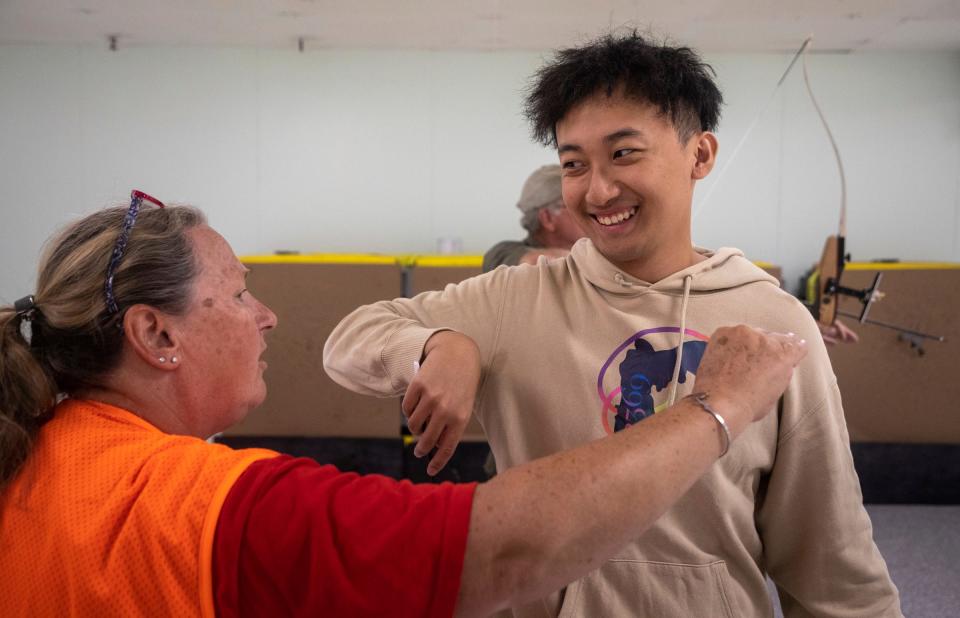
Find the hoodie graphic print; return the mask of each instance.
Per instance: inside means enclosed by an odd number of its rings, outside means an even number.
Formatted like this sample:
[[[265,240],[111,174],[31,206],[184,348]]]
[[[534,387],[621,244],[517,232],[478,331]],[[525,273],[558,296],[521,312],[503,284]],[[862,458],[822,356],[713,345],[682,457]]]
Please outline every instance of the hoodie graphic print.
[[[667,388],[671,382],[678,358],[678,347],[658,350],[644,337],[656,333],[679,333],[679,327],[659,327],[639,331],[618,347],[603,366],[598,376],[597,385],[602,407],[602,422],[607,433],[611,433],[610,414],[614,420],[613,431],[618,432],[645,419],[666,406],[667,401],[657,406],[654,401],[654,389],[659,393]],[[687,328],[684,335],[696,339],[683,342],[680,358],[680,367],[677,381],[681,384],[686,382],[688,373],[695,375],[708,341],[708,336]],[[604,381],[607,372],[618,359],[619,386],[610,392],[605,392]],[[613,402],[618,396],[619,401],[614,408]]]

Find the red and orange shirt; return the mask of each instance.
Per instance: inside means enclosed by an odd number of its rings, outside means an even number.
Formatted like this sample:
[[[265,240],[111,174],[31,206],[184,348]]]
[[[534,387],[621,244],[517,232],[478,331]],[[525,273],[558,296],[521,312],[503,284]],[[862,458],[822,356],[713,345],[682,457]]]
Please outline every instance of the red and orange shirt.
[[[68,399],[58,406],[51,421],[42,428],[27,462],[0,497],[0,616],[45,615],[251,615],[278,614],[451,616],[458,592],[474,485],[417,486],[383,477],[362,477],[261,449],[235,450],[194,438],[165,434],[130,412],[101,403]]]

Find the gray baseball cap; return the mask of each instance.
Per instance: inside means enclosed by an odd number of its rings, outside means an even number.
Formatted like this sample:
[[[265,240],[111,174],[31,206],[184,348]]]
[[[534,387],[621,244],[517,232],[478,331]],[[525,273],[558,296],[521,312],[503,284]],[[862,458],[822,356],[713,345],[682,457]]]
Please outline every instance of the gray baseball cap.
[[[516,205],[522,213],[527,213],[544,207],[553,205],[559,202],[562,206],[561,179],[561,168],[559,164],[543,165],[536,170],[528,177],[523,186],[520,198]]]

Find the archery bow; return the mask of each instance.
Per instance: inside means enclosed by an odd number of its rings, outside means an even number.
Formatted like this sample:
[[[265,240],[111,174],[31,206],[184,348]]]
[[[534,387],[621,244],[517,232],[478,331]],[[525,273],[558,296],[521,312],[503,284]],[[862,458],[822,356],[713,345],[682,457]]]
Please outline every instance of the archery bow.
[[[838,233],[827,238],[816,274],[818,278],[815,286],[811,309],[816,319],[825,326],[833,326],[838,315],[855,318],[860,322],[894,330],[910,337],[945,341],[945,337],[932,335],[867,318],[872,304],[885,296],[879,289],[883,273],[878,271],[871,286],[863,289],[855,289],[842,286],[840,282],[848,256],[845,252],[846,232],[846,178],[841,155],[835,139],[824,114],[813,92],[807,67],[806,52],[813,39],[812,35],[807,37],[794,55],[763,106],[734,148],[725,165],[718,171],[716,179],[692,214],[692,220],[696,218],[707,203],[756,125],[773,102],[776,95],[798,60],[802,58],[805,88],[829,139],[837,163],[841,184],[841,203]],[[862,305],[860,315],[839,311],[839,295],[851,296],[858,299]]]
[[[817,292],[814,305],[814,313],[817,320],[825,326],[831,326],[835,323],[837,314],[857,319],[860,323],[873,325],[894,330],[913,337],[922,338],[943,342],[945,337],[919,332],[888,323],[872,320],[867,317],[873,304],[885,296],[879,289],[883,274],[878,270],[870,287],[857,289],[842,286],[841,281],[845,263],[851,258],[845,253],[846,231],[846,179],[841,155],[833,134],[816,98],[809,80],[805,51],[813,37],[809,37],[804,43],[799,53],[803,58],[803,73],[806,90],[826,132],[833,150],[838,167],[841,184],[841,203],[838,233],[828,237],[825,243],[818,269]],[[839,295],[854,297],[862,304],[859,315],[839,310]]]

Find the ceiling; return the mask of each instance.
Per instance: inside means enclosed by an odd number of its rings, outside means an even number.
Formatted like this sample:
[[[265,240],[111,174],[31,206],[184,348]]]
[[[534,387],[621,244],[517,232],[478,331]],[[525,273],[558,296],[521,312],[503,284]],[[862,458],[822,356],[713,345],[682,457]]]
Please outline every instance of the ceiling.
[[[794,51],[807,35],[814,34],[814,51],[895,50],[960,50],[960,0],[671,0],[656,2],[635,0],[0,0],[0,44],[107,44],[114,35],[117,47],[164,45],[296,48],[302,39],[303,50],[337,48],[460,50],[544,50],[578,43],[601,32],[627,24],[706,51]]]

